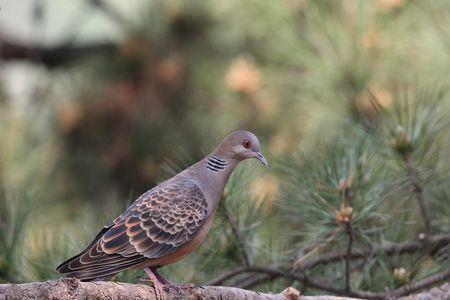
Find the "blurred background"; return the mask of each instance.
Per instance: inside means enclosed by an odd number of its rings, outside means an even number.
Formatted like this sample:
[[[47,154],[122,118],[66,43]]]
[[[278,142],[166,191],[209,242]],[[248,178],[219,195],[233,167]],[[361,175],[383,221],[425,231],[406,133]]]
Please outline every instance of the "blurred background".
[[[295,255],[309,252],[314,236],[315,254],[328,249],[345,249],[346,223],[341,215],[360,209],[354,216],[355,247],[367,247],[387,241],[399,242],[415,238],[420,232],[444,233],[449,231],[448,144],[447,118],[450,57],[450,2],[414,0],[334,1],[293,0],[274,1],[90,0],[68,1],[46,0],[2,0],[0,10],[0,282],[20,282],[60,277],[53,271],[59,263],[81,250],[101,229],[146,190],[209,153],[226,134],[237,129],[251,130],[260,137],[263,152],[270,162],[267,170],[252,160],[241,164],[229,185],[216,224],[205,245],[187,259],[163,270],[164,274],[175,280],[205,284],[226,269],[238,266],[250,259],[252,263],[289,265]],[[352,287],[373,290],[396,287],[445,267],[447,256],[425,256],[421,252],[415,256],[375,259],[352,269]],[[344,263],[312,271],[333,281],[344,273]],[[294,283],[284,279],[263,281],[248,287],[277,290]],[[248,255],[244,255],[228,220],[233,214],[246,242]],[[116,279],[134,282],[141,272],[125,272]],[[325,191],[325,207],[311,200]],[[420,189],[411,188],[414,173],[418,174]],[[354,186],[356,197],[341,194]],[[425,219],[419,202],[428,207]],[[337,190],[333,195],[326,186]]]

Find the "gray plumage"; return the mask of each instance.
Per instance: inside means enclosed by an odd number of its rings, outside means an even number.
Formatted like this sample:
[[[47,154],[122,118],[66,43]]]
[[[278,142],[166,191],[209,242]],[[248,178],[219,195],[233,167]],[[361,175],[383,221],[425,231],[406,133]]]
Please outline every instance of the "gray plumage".
[[[204,240],[211,227],[213,218],[225,186],[236,165],[241,161],[248,158],[256,158],[266,165],[267,163],[260,151],[259,141],[255,135],[246,131],[238,131],[230,134],[222,142],[210,155],[171,178],[143,194],[123,213],[109,225],[104,227],[90,244],[80,253],[58,266],[57,271],[68,277],[75,277],[85,281],[106,279],[121,271],[131,268],[148,267],[155,268],[175,262],[196,249],[199,244]]]

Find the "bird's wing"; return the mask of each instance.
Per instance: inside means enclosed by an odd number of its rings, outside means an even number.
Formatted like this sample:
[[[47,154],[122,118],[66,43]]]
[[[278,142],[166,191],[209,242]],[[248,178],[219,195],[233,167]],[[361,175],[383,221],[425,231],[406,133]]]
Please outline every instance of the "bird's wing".
[[[203,193],[196,183],[189,179],[184,178],[169,181],[150,190],[137,199],[124,213],[114,220],[112,224],[103,228],[96,237],[93,242],[80,253],[60,265],[57,270],[69,277],[76,277],[82,280],[94,280],[108,276],[143,263],[145,260],[159,258],[172,253],[186,243],[192,240],[205,222],[207,218],[208,207],[206,199]]]
[[[184,244],[192,240],[207,218],[208,209],[206,199],[202,191],[195,182],[187,178],[170,181],[147,192],[138,199],[120,216],[114,220],[113,225],[102,237],[100,241],[102,250],[108,254],[119,254],[126,257],[139,254],[152,259],[161,257],[171,253]]]

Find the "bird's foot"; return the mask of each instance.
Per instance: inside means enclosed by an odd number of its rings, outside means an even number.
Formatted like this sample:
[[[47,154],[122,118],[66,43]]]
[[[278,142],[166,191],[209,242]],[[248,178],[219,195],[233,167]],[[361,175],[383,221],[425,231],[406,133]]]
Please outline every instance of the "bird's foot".
[[[171,293],[175,293],[182,297],[183,294],[183,290],[190,289],[192,289],[196,287],[194,284],[176,284],[170,283],[172,284],[167,284],[163,285],[163,290]]]
[[[181,296],[183,295],[183,290],[196,288],[197,286],[191,283],[185,284],[177,284],[171,282],[163,276],[157,273],[155,268],[148,268],[144,268],[144,269],[149,277],[148,279],[140,278],[140,281],[148,282],[152,283],[155,289],[155,295],[158,300],[165,300],[165,292],[175,293]]]
[[[179,289],[189,289],[196,288],[197,286],[191,283],[183,284],[179,284],[172,283],[168,284],[165,284],[164,286],[165,290],[166,288],[168,289],[172,288]]]
[[[161,282],[162,281],[159,275],[156,271],[155,269],[149,268],[145,267],[147,268],[143,268],[149,277],[148,281],[152,283],[154,287],[155,291],[155,296],[157,300],[165,300],[165,296],[164,287],[166,285],[165,281]]]

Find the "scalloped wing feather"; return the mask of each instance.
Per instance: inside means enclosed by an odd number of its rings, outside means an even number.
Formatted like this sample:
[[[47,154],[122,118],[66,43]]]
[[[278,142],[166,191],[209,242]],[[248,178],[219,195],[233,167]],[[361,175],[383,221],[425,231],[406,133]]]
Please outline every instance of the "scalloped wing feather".
[[[114,220],[113,225],[102,237],[100,242],[104,252],[108,254],[121,254],[125,255],[140,254],[150,259],[158,258],[172,253],[178,248],[192,240],[207,218],[208,209],[207,202],[203,193],[197,185],[190,179],[184,178],[178,180],[165,183],[147,192],[138,199],[120,216]]]
[[[148,259],[161,258],[174,252],[194,238],[208,217],[208,206],[204,194],[194,181],[187,178],[183,178],[175,180],[168,181],[150,190],[137,199],[124,213],[114,220],[112,224],[102,229],[91,244],[79,254],[61,264],[57,269],[61,273],[84,280],[91,280],[116,273],[140,264]]]

